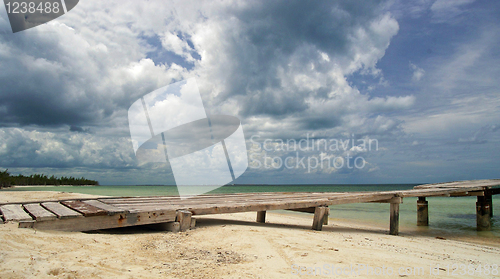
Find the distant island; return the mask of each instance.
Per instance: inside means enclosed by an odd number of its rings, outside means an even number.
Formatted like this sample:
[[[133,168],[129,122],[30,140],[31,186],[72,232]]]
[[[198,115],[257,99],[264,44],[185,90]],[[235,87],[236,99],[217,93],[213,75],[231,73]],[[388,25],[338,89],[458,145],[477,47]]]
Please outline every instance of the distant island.
[[[28,176],[21,175],[13,176],[9,174],[8,169],[4,171],[0,171],[0,189],[9,187],[14,186],[20,186],[51,185],[55,186],[66,185],[78,186],[87,185],[99,185],[98,181],[86,179],[84,177],[80,178],[70,177],[62,177],[58,178],[53,175],[49,177],[43,174],[35,174]]]

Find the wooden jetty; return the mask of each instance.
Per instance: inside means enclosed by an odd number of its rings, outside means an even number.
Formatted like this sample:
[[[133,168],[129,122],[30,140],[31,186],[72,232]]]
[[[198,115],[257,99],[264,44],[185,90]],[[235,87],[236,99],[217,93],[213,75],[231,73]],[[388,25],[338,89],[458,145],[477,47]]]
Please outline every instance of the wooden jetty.
[[[211,195],[200,195],[182,199],[174,196],[130,197],[111,197],[92,199],[45,201],[37,202],[0,204],[0,222],[19,222],[19,227],[43,230],[87,231],[141,225],[155,225],[169,231],[184,231],[194,226],[194,216],[201,215],[243,212],[257,212],[257,222],[265,223],[266,211],[273,210],[290,210],[314,213],[312,229],[321,230],[323,225],[328,224],[329,206],[342,204],[376,202],[375,203],[390,203],[390,235],[397,235],[399,231],[399,204],[403,202],[403,198],[417,197],[417,225],[428,226],[428,204],[427,197],[444,196],[454,197],[477,196],[476,210],[478,230],[491,230],[492,196],[500,193],[500,179],[492,180],[477,180],[421,185],[417,186],[410,190],[366,192],[295,192],[291,193],[281,192],[246,193]]]

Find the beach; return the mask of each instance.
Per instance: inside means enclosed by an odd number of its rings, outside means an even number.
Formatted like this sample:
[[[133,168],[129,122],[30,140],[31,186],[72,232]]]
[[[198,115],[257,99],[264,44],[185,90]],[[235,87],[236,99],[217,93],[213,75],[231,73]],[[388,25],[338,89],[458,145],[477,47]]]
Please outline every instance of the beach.
[[[224,278],[311,278],[337,275],[362,278],[398,278],[405,276],[430,277],[432,272],[443,278],[455,278],[460,275],[461,267],[481,278],[493,278],[494,266],[500,264],[500,245],[491,242],[487,243],[402,233],[398,236],[389,236],[386,228],[347,222],[330,218],[330,225],[324,226],[323,231],[311,231],[312,216],[305,214],[288,215],[277,212],[269,212],[265,224],[255,223],[255,212],[196,217],[197,224],[195,229],[179,233],[157,231],[144,227],[135,227],[83,233],[79,232],[36,231],[31,229],[19,229],[15,223],[0,224],[0,278]],[[2,200],[42,200],[56,198],[77,198],[90,196],[73,193],[43,192],[2,192]],[[490,275],[478,274],[478,266],[488,266]]]

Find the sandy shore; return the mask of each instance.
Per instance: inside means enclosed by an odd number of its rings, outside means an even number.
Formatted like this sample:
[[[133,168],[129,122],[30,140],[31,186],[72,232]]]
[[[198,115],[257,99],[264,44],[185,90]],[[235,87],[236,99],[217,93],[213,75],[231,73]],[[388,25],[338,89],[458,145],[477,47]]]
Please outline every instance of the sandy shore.
[[[102,197],[93,195],[77,193],[62,192],[44,191],[2,191],[0,194],[0,203],[30,202],[42,201],[49,200],[74,199],[81,198]],[[15,186],[18,187],[25,187],[23,186]],[[46,187],[44,186],[36,186],[39,187]]]
[[[476,267],[500,263],[500,248],[496,246],[411,235],[389,236],[386,229],[365,227],[360,224],[353,225],[330,219],[335,224],[326,226],[323,231],[317,232],[310,229],[312,218],[307,215],[286,215],[269,212],[266,224],[254,223],[256,213],[244,213],[197,217],[197,228],[183,233],[168,233],[139,228],[116,229],[91,233],[68,233],[19,229],[12,223],[0,225],[0,278],[243,278],[313,278],[319,276],[296,275],[292,274],[313,272],[314,266],[316,274],[331,272],[340,272],[339,266],[346,277],[365,278],[401,278],[400,273],[419,273],[421,278],[430,277],[431,267],[441,268],[432,270],[442,278],[458,278],[461,271],[460,265]],[[58,197],[68,197],[58,193],[41,192],[51,196],[36,193],[22,192],[26,195],[36,195],[37,200]],[[1,192],[2,200],[20,198],[16,192]],[[476,272],[475,276],[468,277],[494,278]],[[375,275],[379,272],[392,272],[391,276]],[[457,264],[456,276],[452,276],[453,264]]]

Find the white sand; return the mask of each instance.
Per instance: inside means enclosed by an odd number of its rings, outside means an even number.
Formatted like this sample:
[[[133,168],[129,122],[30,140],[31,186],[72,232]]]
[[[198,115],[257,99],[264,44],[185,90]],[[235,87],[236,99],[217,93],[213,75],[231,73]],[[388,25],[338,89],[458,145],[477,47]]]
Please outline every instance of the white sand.
[[[285,215],[269,212],[266,224],[255,224],[255,213],[244,213],[197,217],[197,228],[183,233],[156,232],[142,228],[117,229],[95,233],[72,233],[41,231],[29,229],[18,229],[14,223],[0,225],[0,278],[236,278],[298,278],[291,271],[297,272],[299,266],[310,267],[322,267],[326,264],[343,267],[345,272],[351,264],[355,269],[358,264],[369,265],[376,273],[377,268],[392,267],[393,276],[367,276],[365,271],[357,270],[359,276],[348,276],[362,278],[400,278],[399,267],[422,267],[424,274],[416,277],[429,278],[429,268],[440,265],[440,278],[451,278],[464,277],[451,275],[453,264],[473,265],[500,264],[500,248],[460,241],[438,239],[429,237],[404,235],[391,237],[385,229],[370,228],[357,225],[336,223],[324,227],[324,231],[318,232],[310,230],[312,218],[305,215]],[[469,277],[494,278],[482,275]],[[300,276],[300,278],[313,278],[318,276]]]
[[[73,193],[66,192],[44,191],[0,191],[0,204],[3,203],[29,202],[52,200],[73,199],[81,198],[85,198],[100,197],[100,196],[91,195],[87,194]],[[15,186],[18,187],[24,187],[22,186]],[[36,186],[39,187],[45,187],[43,186]]]

